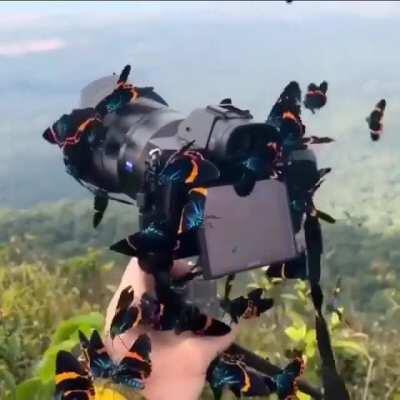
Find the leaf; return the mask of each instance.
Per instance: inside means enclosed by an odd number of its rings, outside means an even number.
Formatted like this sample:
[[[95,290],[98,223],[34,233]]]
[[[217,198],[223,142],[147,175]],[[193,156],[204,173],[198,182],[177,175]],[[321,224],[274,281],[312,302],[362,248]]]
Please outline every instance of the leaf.
[[[7,388],[13,393],[14,393],[16,388],[16,384],[14,376],[4,367],[0,367],[0,381],[4,382]]]
[[[299,391],[296,393],[298,400],[312,400],[312,398],[308,395],[300,391]]]
[[[94,312],[91,313],[77,316],[62,322],[58,327],[52,337],[51,345],[55,345],[67,340],[79,329],[90,327],[97,330],[101,330],[104,320],[103,316],[100,313]]]
[[[40,379],[38,378],[33,378],[25,381],[19,384],[16,389],[16,400],[42,400],[39,396],[41,391],[42,383]]]
[[[50,347],[44,354],[43,358],[39,364],[37,372],[38,376],[44,381],[48,381],[53,379],[55,374],[55,362],[57,353],[61,350],[71,351],[78,343],[78,339],[71,339]]]
[[[296,342],[302,341],[305,337],[306,333],[306,329],[305,324],[304,326],[297,328],[296,328],[293,326],[289,327],[285,329],[285,334],[292,340]]]
[[[343,351],[353,354],[366,356],[364,357],[369,358],[368,350],[361,344],[350,340],[333,340],[332,343],[333,347],[340,349],[343,349]]]

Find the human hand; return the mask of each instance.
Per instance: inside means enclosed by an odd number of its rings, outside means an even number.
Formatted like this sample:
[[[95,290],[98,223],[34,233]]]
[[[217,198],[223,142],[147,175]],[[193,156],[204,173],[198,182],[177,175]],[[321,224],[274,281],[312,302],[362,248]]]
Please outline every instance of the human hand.
[[[149,400],[195,400],[199,398],[205,383],[207,369],[211,361],[220,353],[229,347],[235,337],[237,330],[237,326],[233,326],[231,332],[225,336],[215,337],[206,337],[187,332],[177,335],[172,331],[158,331],[138,326],[111,340],[110,336],[106,334],[105,344],[108,352],[115,362],[119,362],[137,337],[143,333],[147,333],[151,339],[152,349],[150,356],[152,363],[152,373],[146,381],[143,395]],[[105,330],[108,334],[121,291],[130,285],[134,288],[135,297],[140,298],[144,292],[154,294],[154,278],[140,269],[137,259],[132,259],[128,265],[122,278],[120,284],[109,305],[107,310]],[[185,274],[190,267],[176,261],[171,272],[174,277],[179,277]]]

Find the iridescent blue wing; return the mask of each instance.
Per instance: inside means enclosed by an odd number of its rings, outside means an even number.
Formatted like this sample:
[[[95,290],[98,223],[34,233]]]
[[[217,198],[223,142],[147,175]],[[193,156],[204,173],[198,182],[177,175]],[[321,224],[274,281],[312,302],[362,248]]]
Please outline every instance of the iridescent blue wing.
[[[291,396],[295,395],[296,387],[296,382],[298,378],[303,372],[304,366],[304,361],[300,358],[296,358],[286,366],[286,368],[279,374],[275,378],[276,385],[277,389],[277,393],[280,400],[284,400],[289,398]]]
[[[132,287],[129,286],[123,290],[120,295],[115,314],[112,320],[110,328],[110,335],[113,340],[116,335],[119,335],[125,332],[129,329],[136,325],[139,321],[140,317],[140,312],[139,307],[132,304],[134,299],[134,292]]]
[[[139,336],[116,368],[112,378],[115,383],[126,385],[135,390],[142,390],[144,387],[144,379],[150,375],[151,371],[151,363],[150,359],[151,345],[150,338],[145,334]]]
[[[108,353],[98,332],[95,330],[91,334],[88,352],[89,358],[89,364],[92,375],[97,378],[108,378],[112,375],[112,371],[115,366]]]
[[[180,224],[179,233],[184,233],[192,230],[196,230],[203,224],[204,220],[204,212],[205,204],[207,193],[207,189],[203,188],[196,188],[189,191],[189,198],[182,211],[181,223]]]

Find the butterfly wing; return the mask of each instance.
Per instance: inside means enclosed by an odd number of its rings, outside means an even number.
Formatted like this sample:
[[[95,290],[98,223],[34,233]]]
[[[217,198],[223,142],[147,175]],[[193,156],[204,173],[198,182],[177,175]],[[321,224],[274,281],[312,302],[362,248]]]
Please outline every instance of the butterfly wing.
[[[248,298],[247,300],[244,296],[240,296],[240,297],[234,299],[230,301],[230,308],[229,306],[230,311],[229,313],[233,321],[237,323],[238,319],[244,315],[248,307],[249,303]]]
[[[323,83],[322,81],[319,87],[319,90],[324,94],[326,94],[328,89],[328,83],[327,81],[323,81]]]
[[[93,227],[96,228],[100,223],[104,215],[104,213],[108,205],[108,197],[107,197],[103,195],[96,195],[94,199],[94,207],[95,213],[93,217]]]
[[[131,67],[130,65],[126,65],[121,72],[117,82],[117,86],[118,85],[122,83],[126,83],[128,79],[129,75],[131,71]]]
[[[112,377],[113,381],[116,383],[126,385],[135,390],[142,390],[144,387],[144,379],[150,375],[151,371],[151,363],[150,359],[151,345],[150,339],[148,335],[144,334],[138,337],[117,367],[115,372]]]
[[[91,335],[89,343],[88,353],[89,359],[89,364],[92,375],[97,378],[109,378],[111,374],[114,367],[114,364],[109,355],[98,332],[94,330]]]
[[[94,400],[95,396],[95,393],[92,381],[89,375],[71,353],[64,351],[58,351],[56,358],[56,366],[55,383],[56,387],[55,392],[55,400]]]
[[[198,229],[202,225],[204,221],[204,211],[207,192],[207,188],[196,188],[189,191],[189,199],[183,208],[179,230],[179,234]]]
[[[277,388],[277,393],[280,400],[285,400],[290,398],[295,395],[296,387],[296,382],[298,378],[303,372],[304,367],[304,363],[301,358],[297,358],[290,362],[287,366],[282,372],[275,377],[275,380]]]

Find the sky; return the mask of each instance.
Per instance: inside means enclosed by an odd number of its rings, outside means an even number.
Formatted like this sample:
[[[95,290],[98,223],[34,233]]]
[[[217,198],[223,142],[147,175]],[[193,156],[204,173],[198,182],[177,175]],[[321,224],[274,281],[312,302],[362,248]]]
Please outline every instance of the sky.
[[[197,107],[219,102],[223,97],[231,97],[237,105],[250,109],[256,120],[263,121],[283,87],[291,80],[298,80],[304,92],[309,82],[329,81],[328,105],[314,117],[304,110],[303,115],[309,134],[330,135],[338,141],[333,145],[317,149],[321,166],[333,165],[332,183],[338,191],[349,176],[358,175],[357,184],[375,193],[376,182],[369,180],[367,172],[374,172],[374,179],[387,183],[400,178],[397,161],[400,157],[400,124],[397,117],[400,111],[400,54],[397,47],[400,34],[400,3],[383,1],[293,2],[168,2],[1,2],[0,6],[0,87],[1,99],[0,138],[5,145],[0,147],[0,206],[28,207],[38,202],[87,196],[64,172],[60,153],[41,139],[41,132],[61,115],[77,107],[80,89],[92,80],[120,71],[128,62],[133,66],[132,80],[139,85],[152,85],[175,108],[186,114]],[[377,146],[370,143],[365,117],[381,97],[387,98],[388,105],[385,117],[385,137]],[[331,192],[326,189],[324,201],[332,201]]]

